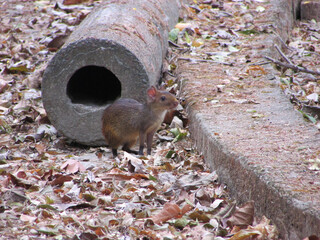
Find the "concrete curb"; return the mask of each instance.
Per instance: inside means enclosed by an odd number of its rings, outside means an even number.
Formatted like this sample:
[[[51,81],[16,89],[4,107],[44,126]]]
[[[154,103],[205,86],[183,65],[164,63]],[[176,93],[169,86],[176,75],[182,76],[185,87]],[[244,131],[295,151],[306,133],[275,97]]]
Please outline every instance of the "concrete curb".
[[[229,110],[230,104],[217,108],[212,111],[203,103],[199,101],[194,105],[194,99],[187,96],[196,95],[194,89],[200,85],[192,86],[192,82],[185,81],[183,91],[189,103],[187,110],[190,122],[190,132],[197,148],[204,156],[208,164],[218,173],[220,180],[228,185],[231,195],[241,202],[254,200],[257,213],[272,219],[277,226],[282,238],[291,240],[302,239],[311,235],[320,235],[320,224],[319,193],[309,192],[308,182],[314,181],[316,174],[307,171],[301,160],[307,156],[295,149],[303,146],[313,150],[320,149],[319,138],[319,132],[312,126],[304,121],[299,113],[295,110],[274,81],[273,86],[256,89],[254,96],[259,104],[255,105],[255,109],[267,117],[263,120],[255,121],[253,127],[251,118],[246,115],[246,106],[241,105]],[[282,1],[272,1],[270,11],[273,17],[273,23],[278,27],[278,32],[283,39],[287,39],[288,34],[293,25],[299,1]],[[273,46],[275,42],[279,44],[279,40],[276,35],[270,35],[262,42],[265,46],[266,51],[262,52],[259,56],[267,55],[277,57]],[[297,179],[301,179],[306,186],[306,193],[297,193],[293,182]],[[302,139],[294,133],[299,130],[309,137]],[[282,147],[279,153],[275,153],[277,145]],[[267,161],[271,166],[264,167],[263,161]],[[287,134],[289,138],[281,138]],[[274,71],[269,67],[268,72]],[[265,79],[266,83],[271,81]],[[257,146],[262,146],[258,150]]]

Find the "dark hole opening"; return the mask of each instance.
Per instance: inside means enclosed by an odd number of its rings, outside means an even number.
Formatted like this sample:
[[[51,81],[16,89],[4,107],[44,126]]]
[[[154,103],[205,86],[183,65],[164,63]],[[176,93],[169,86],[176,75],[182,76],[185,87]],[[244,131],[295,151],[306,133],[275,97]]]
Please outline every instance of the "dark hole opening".
[[[72,103],[78,103],[88,105],[104,105],[114,101],[121,96],[121,84],[117,77],[113,73],[107,69],[103,67],[93,66],[85,66],[75,72],[69,81],[67,85],[67,96],[71,99]]]

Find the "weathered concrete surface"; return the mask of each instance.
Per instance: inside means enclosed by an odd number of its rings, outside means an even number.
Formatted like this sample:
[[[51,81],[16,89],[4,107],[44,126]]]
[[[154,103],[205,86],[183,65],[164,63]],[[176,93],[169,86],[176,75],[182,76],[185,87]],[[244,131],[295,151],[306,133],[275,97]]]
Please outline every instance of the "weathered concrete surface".
[[[101,117],[104,107],[119,97],[127,97],[145,101],[146,89],[151,85],[156,84],[159,79],[163,60],[166,54],[168,43],[168,32],[178,20],[180,0],[144,0],[140,1],[130,0],[120,1],[109,1],[104,5],[97,7],[81,24],[71,35],[65,45],[54,57],[50,62],[44,74],[42,85],[42,94],[43,102],[49,118],[57,130],[69,138],[86,145],[100,145],[104,144],[101,128]]]
[[[274,70],[270,66],[265,68],[269,74],[260,78],[250,78],[246,72],[243,63],[236,64],[232,67],[228,66],[221,66],[208,63],[192,63],[180,62],[181,78],[185,80],[183,91],[189,103],[188,110],[190,121],[190,131],[197,147],[213,170],[216,170],[222,182],[226,183],[232,195],[241,202],[254,200],[257,213],[269,217],[277,226],[283,239],[302,239],[311,235],[320,235],[320,182],[318,173],[308,170],[305,160],[315,157],[320,148],[320,132],[310,124],[305,122],[282,93],[277,85],[277,81],[271,77]],[[268,11],[257,19],[262,25],[270,22],[276,26],[276,33],[286,40],[293,23],[299,1],[280,0],[269,3],[267,7]],[[262,61],[264,55],[277,57],[274,46],[276,42],[280,47],[280,41],[275,34],[254,36],[243,49],[252,59],[254,63]],[[213,104],[208,101],[203,101],[204,96],[210,98],[216,90],[216,85],[221,84],[221,77],[238,76],[242,74],[248,77],[242,80],[243,88],[234,93],[240,98],[247,99],[248,103],[239,103],[230,101],[231,96],[226,93],[217,93],[216,98],[220,99],[219,104]],[[256,119],[250,112],[251,108],[259,114]]]
[[[314,19],[317,21],[319,21],[320,19],[320,1],[318,0],[309,0],[307,1],[305,0],[301,2],[301,19],[310,20]]]

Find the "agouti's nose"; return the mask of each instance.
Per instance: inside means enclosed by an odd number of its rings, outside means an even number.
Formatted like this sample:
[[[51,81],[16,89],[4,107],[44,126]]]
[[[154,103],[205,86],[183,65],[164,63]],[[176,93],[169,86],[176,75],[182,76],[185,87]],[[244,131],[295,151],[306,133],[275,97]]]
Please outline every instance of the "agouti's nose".
[[[172,108],[176,108],[177,107],[179,103],[177,99],[174,103],[173,101],[173,103],[172,106],[173,104]]]

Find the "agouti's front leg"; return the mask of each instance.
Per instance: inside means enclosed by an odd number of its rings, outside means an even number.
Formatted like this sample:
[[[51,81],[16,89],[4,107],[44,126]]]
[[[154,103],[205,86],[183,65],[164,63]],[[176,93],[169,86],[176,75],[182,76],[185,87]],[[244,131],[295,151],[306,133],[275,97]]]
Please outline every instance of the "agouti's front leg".
[[[140,132],[139,139],[139,155],[142,155],[143,157],[144,153],[143,153],[145,138],[145,134],[142,132]]]
[[[147,154],[150,155],[151,155],[152,142],[153,138],[155,132],[154,131],[152,132],[147,134]]]
[[[117,149],[116,148],[112,148],[112,153],[114,158],[118,157],[117,156]]]

